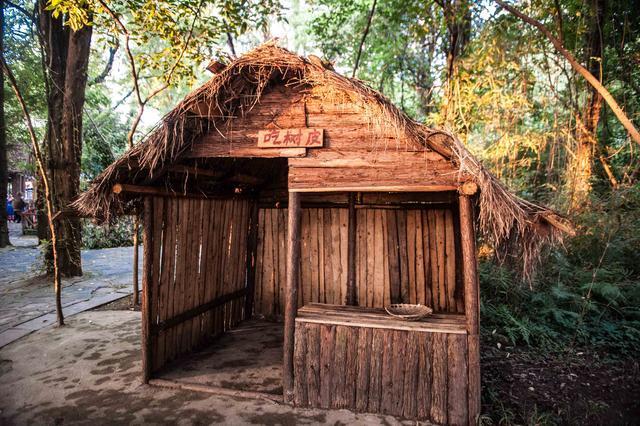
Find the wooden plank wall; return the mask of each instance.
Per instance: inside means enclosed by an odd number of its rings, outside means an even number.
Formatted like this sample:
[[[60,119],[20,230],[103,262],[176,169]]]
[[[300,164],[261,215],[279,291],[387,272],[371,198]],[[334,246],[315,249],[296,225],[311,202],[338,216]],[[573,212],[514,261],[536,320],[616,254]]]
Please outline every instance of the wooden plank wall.
[[[295,405],[303,407],[346,408],[358,411],[388,414],[412,419],[427,420],[440,424],[463,425],[468,423],[468,411],[467,336],[463,334],[417,332],[297,322],[296,326],[294,371],[295,379]]]
[[[246,200],[226,200],[180,199],[164,197],[153,197],[153,207],[152,254],[150,259],[152,268],[151,289],[151,332],[152,370],[155,371],[182,354],[189,352],[206,341],[234,326],[244,318],[246,275],[246,258],[250,219],[250,202]]]
[[[464,291],[460,273],[459,236],[456,230],[455,215],[452,208],[408,209],[366,209],[357,210],[356,256],[357,260],[356,277],[358,305],[369,307],[383,307],[391,303],[419,303],[433,307],[435,312],[464,313]]]
[[[347,256],[348,210],[341,208],[306,208],[302,210],[301,233],[301,244],[300,287],[298,291],[298,306],[312,302],[336,304],[345,304],[347,295]],[[268,208],[259,210],[254,313],[270,318],[280,318],[284,312],[284,294],[286,267],[286,231],[287,209]]]
[[[405,209],[359,208],[357,212],[356,267],[357,301],[359,306],[382,307],[391,303],[421,303],[433,307],[436,312],[464,313],[464,291],[460,273],[459,236],[457,232],[457,213],[454,208]],[[302,213],[300,287],[298,294],[299,307],[312,302],[346,305],[347,287],[348,208],[303,208]],[[278,319],[284,311],[284,286],[286,250],[286,209],[262,208],[259,211],[254,314]]]

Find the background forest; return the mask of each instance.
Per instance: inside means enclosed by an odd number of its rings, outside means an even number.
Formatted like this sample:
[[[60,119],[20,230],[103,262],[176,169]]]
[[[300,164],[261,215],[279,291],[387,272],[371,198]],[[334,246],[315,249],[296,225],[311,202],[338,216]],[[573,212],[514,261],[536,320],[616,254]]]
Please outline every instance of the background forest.
[[[572,220],[577,235],[566,239],[565,246],[548,251],[534,280],[525,282],[507,266],[513,259],[498,264],[489,245],[481,245],[481,276],[483,353],[483,410],[485,423],[569,423],[616,418],[616,423],[631,424],[640,413],[624,386],[610,386],[615,377],[638,377],[637,355],[640,349],[640,148],[600,96],[539,31],[491,1],[443,0],[220,0],[111,0],[55,0],[43,3],[14,0],[3,2],[4,60],[13,73],[31,114],[36,134],[50,156],[51,101],[50,47],[42,37],[42,16],[48,14],[63,19],[66,32],[90,32],[84,47],[88,58],[88,75],[81,112],[82,133],[77,139],[80,190],[131,145],[142,139],[159,118],[191,90],[212,76],[205,68],[212,57],[225,62],[271,38],[299,54],[314,54],[333,63],[338,72],[361,79],[380,91],[415,120],[454,131],[483,163],[521,197],[551,206]],[[525,0],[509,3],[543,24],[584,67],[602,82],[636,127],[640,121],[640,5],[635,0]],[[7,151],[30,151],[30,141],[22,110],[9,84],[4,84],[4,116]],[[89,248],[126,244],[133,238],[129,222],[102,229],[85,222],[81,242]],[[564,365],[575,363],[594,368],[594,383],[576,383],[562,377]],[[530,387],[527,375],[545,373],[554,376],[546,389]],[[37,173],[35,161],[12,165]],[[519,361],[506,367],[503,361],[511,356]],[[496,384],[510,379],[508,387]]]

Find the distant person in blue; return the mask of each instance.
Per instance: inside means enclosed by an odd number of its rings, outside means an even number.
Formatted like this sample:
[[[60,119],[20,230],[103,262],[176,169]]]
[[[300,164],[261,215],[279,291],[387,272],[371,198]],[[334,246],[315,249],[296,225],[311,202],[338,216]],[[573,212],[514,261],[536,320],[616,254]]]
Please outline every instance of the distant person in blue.
[[[22,198],[22,193],[18,192],[12,203],[14,211],[15,218],[15,222],[17,223],[21,223],[22,217],[22,213],[24,209],[26,204]]]
[[[14,219],[14,211],[12,201],[13,203],[13,201],[10,195],[7,198],[6,203],[7,217],[9,221],[13,221]]]

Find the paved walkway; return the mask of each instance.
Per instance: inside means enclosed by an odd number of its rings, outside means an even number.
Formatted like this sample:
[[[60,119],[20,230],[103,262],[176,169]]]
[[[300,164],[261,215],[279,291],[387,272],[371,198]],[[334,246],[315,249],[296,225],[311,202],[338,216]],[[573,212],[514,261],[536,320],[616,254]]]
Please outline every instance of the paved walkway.
[[[55,323],[55,300],[51,278],[42,275],[40,248],[35,245],[38,240],[34,237],[21,237],[19,225],[10,223],[10,238],[14,247],[0,249],[0,347],[48,325]],[[82,252],[82,260],[84,276],[63,280],[62,298],[63,312],[67,317],[131,294],[132,267],[131,262],[133,251],[132,247],[95,250],[86,250]]]

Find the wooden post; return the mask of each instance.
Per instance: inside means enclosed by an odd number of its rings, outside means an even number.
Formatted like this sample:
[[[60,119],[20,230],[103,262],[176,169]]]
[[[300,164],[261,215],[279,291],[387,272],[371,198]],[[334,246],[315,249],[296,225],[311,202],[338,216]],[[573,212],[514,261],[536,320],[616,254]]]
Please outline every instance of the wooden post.
[[[289,404],[293,403],[294,393],[294,379],[293,370],[295,322],[295,318],[297,313],[297,292],[299,283],[300,251],[300,228],[301,216],[300,193],[289,192],[288,207],[288,241],[285,298],[283,360],[283,379],[284,401]]]
[[[142,282],[143,286],[142,299],[142,355],[143,383],[148,383],[151,376],[152,361],[151,344],[151,306],[153,294],[151,290],[152,286],[152,260],[152,244],[153,216],[152,197],[148,196],[144,197],[143,252],[143,278]]]
[[[468,374],[469,424],[475,424],[480,413],[480,401],[481,397],[480,376],[479,337],[479,290],[477,270],[477,264],[473,207],[471,197],[467,195],[460,195],[459,200],[462,265],[464,289],[465,312],[468,337]]]
[[[248,250],[246,264],[247,286],[247,291],[245,297],[245,306],[244,319],[248,319],[252,317],[255,297],[256,257],[258,238],[258,199],[252,201],[251,208],[250,228],[248,235]]]
[[[351,192],[349,195],[349,207],[348,230],[348,253],[347,268],[348,266],[347,275],[347,305],[357,305],[356,282],[356,236],[357,228],[355,202],[356,194]]]

